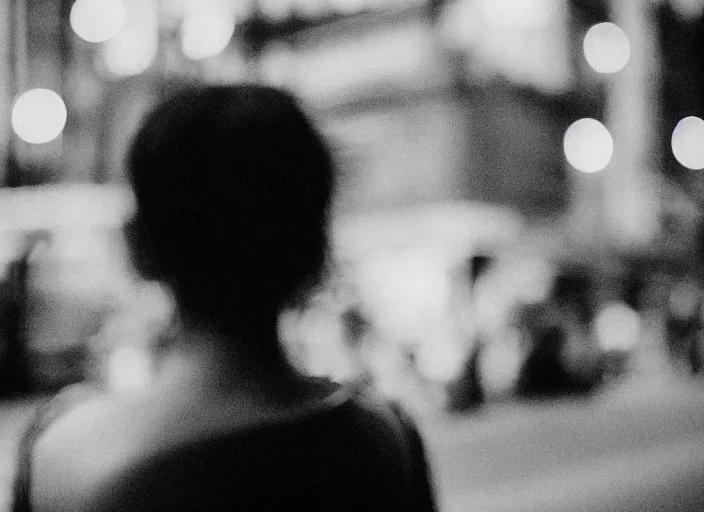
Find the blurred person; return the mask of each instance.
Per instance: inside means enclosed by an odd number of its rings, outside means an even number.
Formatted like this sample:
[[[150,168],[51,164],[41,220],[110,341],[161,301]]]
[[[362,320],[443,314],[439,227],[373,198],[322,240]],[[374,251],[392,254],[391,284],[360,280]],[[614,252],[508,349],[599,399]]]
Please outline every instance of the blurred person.
[[[526,334],[529,347],[527,356],[522,365],[516,391],[519,396],[528,397],[549,397],[589,391],[594,388],[600,379],[599,365],[584,357],[571,362],[568,351],[571,349],[578,354],[585,354],[586,349],[583,345],[590,341],[590,326],[595,314],[595,295],[593,282],[587,271],[580,268],[567,267],[561,270],[556,277],[550,295],[544,303],[523,307],[519,314],[521,327]],[[570,343],[579,345],[570,347]]]
[[[487,335],[480,327],[480,319],[474,318],[473,326],[475,333],[470,343],[471,347],[466,357],[459,375],[447,384],[447,408],[452,412],[464,412],[474,410],[483,404],[485,400],[485,391],[482,386],[480,371],[480,360],[485,349]],[[477,285],[482,277],[493,269],[495,262],[493,257],[486,255],[479,254],[471,257],[469,261],[469,272],[470,290],[473,296],[476,294]],[[477,300],[473,297],[473,301]]]
[[[532,347],[521,369],[516,391],[519,396],[532,397],[558,395],[565,394],[571,390],[571,377],[565,367],[563,354],[567,341],[567,337],[564,327],[552,323],[547,323],[534,326],[530,331],[530,340]]]
[[[326,257],[328,212],[333,178],[331,160],[327,147],[291,96],[264,86],[246,85],[186,90],[157,108],[146,120],[137,135],[129,156],[129,169],[138,209],[127,230],[136,266],[145,277],[167,284],[175,298],[177,317],[168,346],[152,381],[143,387],[119,393],[85,392],[87,388],[60,395],[33,422],[22,446],[14,511],[216,510],[434,510],[435,505],[422,441],[412,419],[399,407],[350,387],[301,375],[288,364],[277,336],[277,314],[320,273]]]

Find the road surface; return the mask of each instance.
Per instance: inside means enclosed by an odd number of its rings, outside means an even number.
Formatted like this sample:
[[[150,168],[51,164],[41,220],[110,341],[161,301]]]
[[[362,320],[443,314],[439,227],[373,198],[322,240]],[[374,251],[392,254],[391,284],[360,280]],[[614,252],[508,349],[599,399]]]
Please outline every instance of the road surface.
[[[512,402],[491,405],[474,415],[425,414],[420,424],[426,440],[442,512],[528,512],[625,510],[634,512],[704,510],[704,381],[660,376],[635,378],[587,400],[523,404]],[[7,511],[17,440],[36,403],[27,401],[0,403],[0,512]]]
[[[588,400],[555,402],[539,404],[508,404],[494,405],[471,417],[425,420],[423,427],[432,462],[443,511],[526,512],[622,510],[644,512],[650,510],[704,512],[704,382],[660,377],[633,380]]]

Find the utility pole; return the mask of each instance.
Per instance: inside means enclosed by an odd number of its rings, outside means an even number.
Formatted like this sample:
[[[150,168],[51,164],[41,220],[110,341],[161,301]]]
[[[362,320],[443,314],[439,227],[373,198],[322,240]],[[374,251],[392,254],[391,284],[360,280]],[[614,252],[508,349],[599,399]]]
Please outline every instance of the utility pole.
[[[614,151],[611,163],[604,174],[603,187],[604,207],[608,226],[612,240],[627,250],[645,246],[652,241],[659,229],[660,205],[660,182],[657,177],[661,151],[659,134],[661,109],[660,104],[660,50],[652,0],[611,0],[611,19],[629,36],[631,50],[630,62],[619,72],[608,76],[607,125],[614,139]]]
[[[11,53],[12,43],[12,10],[10,2],[4,1],[0,3],[0,68],[9,71],[0,75],[0,118],[7,120],[11,119],[11,110],[14,93],[14,87],[12,81],[12,58]],[[0,123],[0,154],[4,155],[8,155],[11,148],[11,144],[12,130],[9,122]],[[5,184],[7,175],[8,160],[4,158],[0,160],[0,184]]]

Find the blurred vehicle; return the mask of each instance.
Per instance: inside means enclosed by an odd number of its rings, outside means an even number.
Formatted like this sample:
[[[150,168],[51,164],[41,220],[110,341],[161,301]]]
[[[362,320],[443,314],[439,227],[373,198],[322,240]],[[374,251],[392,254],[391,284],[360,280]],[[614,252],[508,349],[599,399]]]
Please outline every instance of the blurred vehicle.
[[[494,291],[479,294],[475,303],[479,315],[484,322],[491,311],[503,311],[494,318],[495,326],[490,329],[480,328],[466,357],[463,370],[447,387],[447,409],[457,412],[475,409],[486,401],[519,397],[535,398],[587,393],[599,386],[603,379],[605,351],[599,346],[593,327],[596,310],[594,285],[587,269],[565,266],[551,272],[544,269],[541,279],[549,276],[545,294],[533,293],[528,301],[525,288],[508,300],[496,291],[503,287],[499,278],[483,283]],[[484,269],[492,267],[482,260],[481,265]],[[501,272],[501,267],[497,265],[496,272]],[[481,303],[488,300],[489,305]]]

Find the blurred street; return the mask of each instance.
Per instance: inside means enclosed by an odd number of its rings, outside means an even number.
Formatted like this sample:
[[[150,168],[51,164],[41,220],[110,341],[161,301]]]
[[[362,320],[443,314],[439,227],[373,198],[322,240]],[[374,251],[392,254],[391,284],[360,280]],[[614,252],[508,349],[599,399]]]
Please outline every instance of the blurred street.
[[[588,504],[607,507],[617,503],[638,511],[640,503],[663,502],[662,510],[675,510],[686,494],[697,495],[700,503],[704,503],[704,486],[692,490],[672,483],[672,479],[684,483],[688,471],[695,475],[704,465],[704,382],[673,377],[636,375],[590,399],[539,403],[506,402],[488,405],[483,411],[470,416],[426,415],[421,424],[429,450],[442,508],[444,512],[477,511],[483,512],[585,510]],[[0,407],[0,511],[7,510],[17,440],[36,403],[26,399],[20,402],[5,402]],[[667,482],[676,496],[665,493]]]
[[[368,383],[404,403],[424,433],[442,512],[700,512],[704,507],[704,0],[0,0],[0,193],[0,397],[25,393],[38,398],[0,399],[0,512],[9,508],[19,440],[39,402],[66,385],[84,383],[117,392],[150,386],[166,349],[190,345],[192,324],[214,333],[276,334],[291,363],[304,375]],[[311,123],[275,131],[275,102],[225,101],[218,92],[205,118],[224,120],[189,124],[186,107],[200,108],[192,88],[215,91],[278,89],[293,97]],[[184,111],[183,130],[149,121],[144,117],[167,98]],[[245,387],[259,392],[273,376],[267,369]],[[211,319],[266,325],[217,327]],[[514,397],[568,396],[573,398],[531,401]],[[293,280],[298,259],[307,275]],[[307,150],[303,140],[323,138]]]
[[[704,489],[701,470],[704,466],[704,386],[700,383],[681,381],[661,376],[637,376],[587,401],[495,405],[476,415],[426,424],[426,435],[444,511],[554,511],[604,510],[643,510],[646,503],[649,510],[679,510],[685,495],[697,495],[700,508],[704,502]],[[699,487],[691,490],[682,484],[689,473],[698,475]]]

